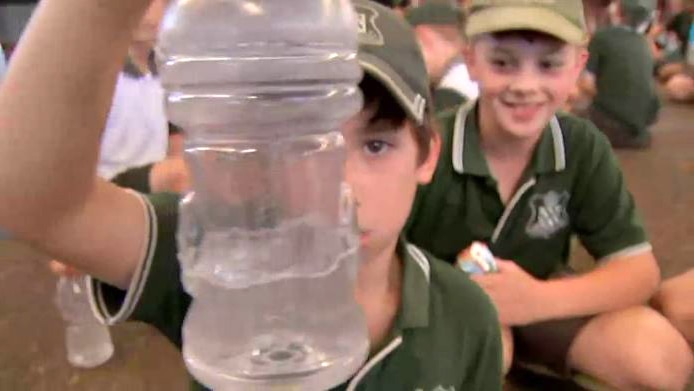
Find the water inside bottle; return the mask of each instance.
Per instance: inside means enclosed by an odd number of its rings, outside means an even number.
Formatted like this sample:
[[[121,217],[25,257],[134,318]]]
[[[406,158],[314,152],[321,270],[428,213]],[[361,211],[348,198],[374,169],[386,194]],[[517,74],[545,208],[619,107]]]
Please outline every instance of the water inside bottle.
[[[105,363],[113,355],[114,349],[108,327],[98,323],[94,319],[93,323],[74,324],[66,326],[66,344],[68,361],[74,366],[82,368],[93,368]]]
[[[323,389],[335,384],[336,379],[348,380],[359,367],[368,352],[367,333],[362,312],[351,298],[357,266],[357,248],[346,249],[342,247],[342,255],[335,260],[336,267],[326,274],[297,278],[286,278],[263,284],[259,284],[225,290],[198,286],[197,295],[189,311],[184,328],[184,358],[191,373],[200,381],[211,387],[227,387],[233,383],[241,389],[245,386],[267,386],[278,384],[299,386],[303,389]]]

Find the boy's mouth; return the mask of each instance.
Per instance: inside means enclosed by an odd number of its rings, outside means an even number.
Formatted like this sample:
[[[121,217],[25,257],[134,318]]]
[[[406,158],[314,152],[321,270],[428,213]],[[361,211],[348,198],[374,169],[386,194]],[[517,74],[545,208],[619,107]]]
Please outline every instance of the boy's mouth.
[[[510,102],[501,100],[501,104],[509,110],[512,117],[514,121],[523,122],[527,122],[532,120],[536,117],[543,105],[543,103],[539,102]]]

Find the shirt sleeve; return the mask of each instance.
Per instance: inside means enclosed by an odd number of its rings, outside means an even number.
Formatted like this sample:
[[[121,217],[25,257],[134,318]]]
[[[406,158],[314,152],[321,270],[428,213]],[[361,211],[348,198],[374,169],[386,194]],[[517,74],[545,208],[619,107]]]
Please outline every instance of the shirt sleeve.
[[[474,391],[501,391],[503,388],[503,354],[502,343],[498,323],[492,324],[488,332],[480,339],[475,361],[470,369],[470,373],[464,380],[459,390]]]
[[[651,250],[643,224],[638,212],[632,195],[629,191],[619,164],[607,139],[592,124],[585,122],[586,126],[590,127],[588,134],[592,140],[585,140],[583,158],[579,163],[580,169],[570,204],[573,216],[573,228],[590,254],[597,260],[607,260]]]
[[[150,324],[158,329],[177,346],[181,347],[181,327],[191,299],[184,290],[180,278],[180,267],[177,259],[176,238],[178,207],[178,196],[166,193],[147,196],[137,195],[142,198],[144,212],[147,216],[149,237],[147,250],[132,278],[130,286],[125,291],[93,279],[90,285],[92,307],[99,319],[109,325],[129,320],[139,320]]]
[[[461,292],[469,303],[466,313],[475,313],[475,321],[466,316],[462,318],[463,324],[459,326],[464,332],[464,340],[469,341],[472,347],[460,361],[464,366],[462,382],[458,390],[473,391],[501,391],[503,387],[503,351],[501,333],[501,326],[498,319],[498,314],[494,305],[489,297],[478,285],[468,280],[468,288]],[[452,271],[462,274],[458,269]]]
[[[144,194],[150,193],[151,191],[149,178],[154,164],[150,164],[143,166],[129,169],[119,174],[111,180],[115,184],[121,187],[128,188]]]

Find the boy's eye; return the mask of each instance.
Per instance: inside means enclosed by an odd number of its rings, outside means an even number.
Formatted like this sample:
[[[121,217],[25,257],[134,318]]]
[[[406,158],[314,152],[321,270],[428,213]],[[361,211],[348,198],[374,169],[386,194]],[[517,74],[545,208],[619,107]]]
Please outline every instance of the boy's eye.
[[[364,143],[364,150],[367,154],[372,155],[378,155],[382,154],[389,148],[389,144],[384,141],[380,140],[369,140]]]
[[[514,66],[514,62],[510,59],[502,57],[491,57],[490,62],[494,68],[504,71],[505,70],[509,70]]]
[[[564,65],[563,61],[554,59],[546,59],[540,61],[540,68],[544,70],[555,70],[560,68]]]
[[[491,61],[494,66],[501,67],[505,67],[509,65],[509,61],[502,59],[492,59]]]

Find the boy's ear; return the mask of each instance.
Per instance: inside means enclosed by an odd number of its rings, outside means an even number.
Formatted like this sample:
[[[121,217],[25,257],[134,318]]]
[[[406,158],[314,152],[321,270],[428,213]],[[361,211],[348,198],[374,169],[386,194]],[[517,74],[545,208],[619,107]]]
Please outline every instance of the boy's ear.
[[[441,150],[441,138],[438,131],[434,131],[429,142],[429,152],[426,159],[421,163],[417,169],[417,179],[419,184],[428,184],[432,179],[437,166]]]
[[[579,77],[585,69],[585,67],[589,58],[589,53],[587,49],[585,47],[581,46],[576,49],[577,51],[576,74],[577,81]]]

